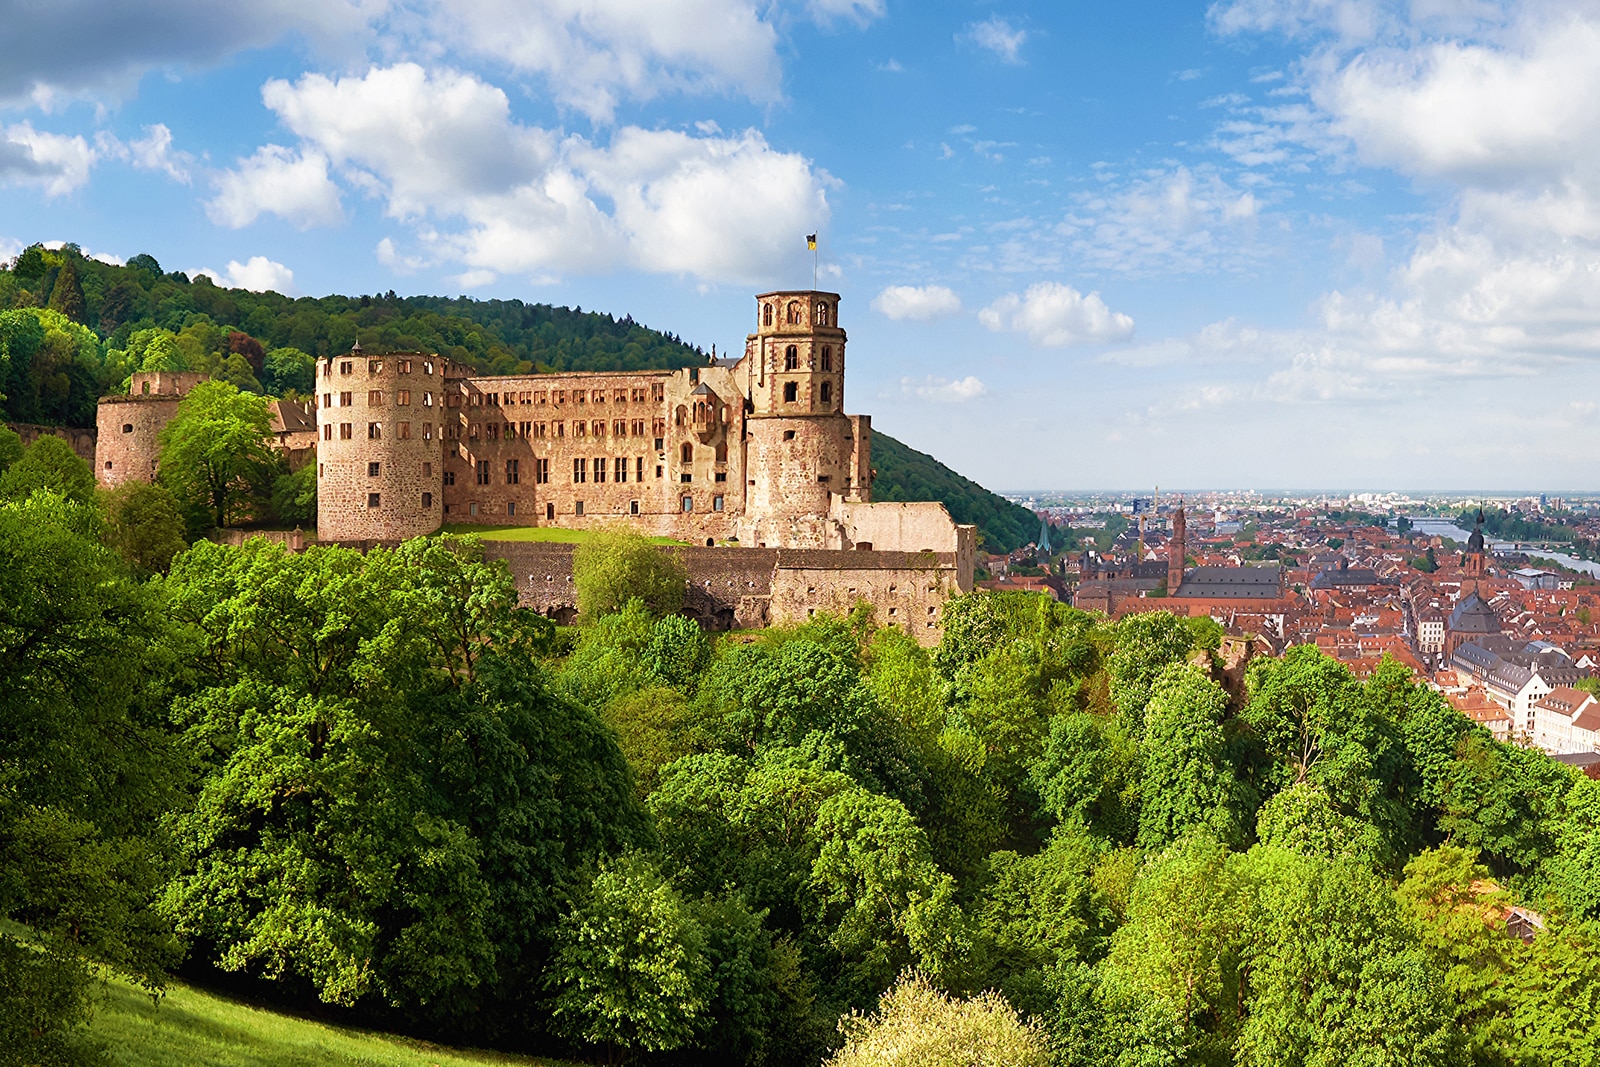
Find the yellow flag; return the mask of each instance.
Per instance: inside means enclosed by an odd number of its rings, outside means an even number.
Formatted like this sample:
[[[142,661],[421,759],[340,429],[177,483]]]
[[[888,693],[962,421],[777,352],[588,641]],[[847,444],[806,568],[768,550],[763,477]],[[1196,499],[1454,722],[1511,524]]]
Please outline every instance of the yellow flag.
[[[816,251],[817,247],[817,234],[814,233],[806,237],[808,250]]]

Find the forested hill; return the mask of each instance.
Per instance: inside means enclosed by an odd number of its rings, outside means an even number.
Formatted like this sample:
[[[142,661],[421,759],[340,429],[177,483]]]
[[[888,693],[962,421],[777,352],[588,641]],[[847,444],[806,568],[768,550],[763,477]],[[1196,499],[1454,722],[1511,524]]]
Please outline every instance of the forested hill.
[[[706,353],[675,336],[637,324],[632,318],[520,301],[384,294],[296,298],[216,286],[207,278],[165,271],[153,256],[140,254],[121,267],[83,257],[75,245],[56,250],[30,246],[0,276],[0,402],[6,421],[93,426],[98,397],[118,389],[133,370],[202,370],[249,390],[280,395],[311,390],[312,357],[348,350],[357,338],[370,351],[434,351],[486,373],[509,374],[538,371],[678,368],[704,362]],[[1028,542],[1037,531],[1033,515],[883,434],[873,437],[879,500],[942,500],[958,522],[977,524],[991,550],[1009,550]]]
[[[942,501],[957,523],[977,525],[982,535],[983,547],[992,552],[1009,552],[1034,540],[1038,535],[1039,519],[1033,512],[998,495],[954,471],[931,456],[915,450],[893,438],[874,429],[872,436],[872,465],[876,473],[873,488],[873,499],[880,501]]]

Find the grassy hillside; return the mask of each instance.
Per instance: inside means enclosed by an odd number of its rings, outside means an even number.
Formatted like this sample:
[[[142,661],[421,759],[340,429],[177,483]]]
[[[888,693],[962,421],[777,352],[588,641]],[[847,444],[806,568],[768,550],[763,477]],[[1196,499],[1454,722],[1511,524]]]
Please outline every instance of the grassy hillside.
[[[159,1004],[130,984],[113,979],[91,1022],[91,1037],[105,1046],[113,1062],[122,1067],[323,1067],[330,1065],[360,1065],[364,1067],[483,1067],[514,1064],[535,1067],[559,1067],[561,1061],[452,1049],[428,1043],[316,1022],[253,1007],[175,983]]]
[[[934,500],[943,502],[957,523],[978,525],[986,549],[993,552],[1010,551],[1030,542],[1038,535],[1039,520],[1033,512],[1009,501],[950,469],[929,455],[917,451],[885,434],[875,431],[872,435],[872,465],[876,473],[873,488],[873,499],[881,501],[915,501]]]

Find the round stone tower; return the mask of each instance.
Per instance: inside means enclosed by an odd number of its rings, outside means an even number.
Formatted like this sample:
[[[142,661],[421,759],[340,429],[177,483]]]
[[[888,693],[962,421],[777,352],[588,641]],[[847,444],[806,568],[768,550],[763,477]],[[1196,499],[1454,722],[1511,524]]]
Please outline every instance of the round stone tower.
[[[833,497],[852,493],[853,424],[842,414],[846,334],[838,325],[839,294],[814,291],[781,291],[758,295],[757,331],[747,338],[746,355],[750,363],[749,396],[751,408],[746,424],[747,518],[741,529],[741,540],[748,544],[791,547],[831,547],[828,518]]]
[[[438,356],[418,353],[364,354],[358,343],[350,353],[317,361],[318,483],[318,539],[323,541],[398,540],[434,532],[441,524],[443,472],[440,440],[444,421],[444,361]]]

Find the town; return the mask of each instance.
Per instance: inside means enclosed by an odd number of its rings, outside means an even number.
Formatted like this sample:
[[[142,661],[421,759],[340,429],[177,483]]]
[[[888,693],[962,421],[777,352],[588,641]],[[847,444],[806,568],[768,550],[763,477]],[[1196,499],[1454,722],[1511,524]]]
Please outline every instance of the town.
[[[1192,501],[1104,493],[1016,497],[1039,512],[1043,529],[1034,543],[1005,555],[980,554],[981,588],[1037,592],[1113,618],[1150,611],[1209,615],[1256,654],[1277,655],[1293,645],[1312,644],[1364,679],[1386,656],[1402,664],[1498,739],[1534,746],[1590,775],[1600,776],[1600,568],[1569,553],[1600,536],[1600,515],[1566,509],[1579,503],[1541,495],[1485,502],[1472,498],[1413,499],[1399,494],[1263,497],[1260,493],[1198,494]],[[1487,526],[1516,534],[1516,539],[1495,539]]]

